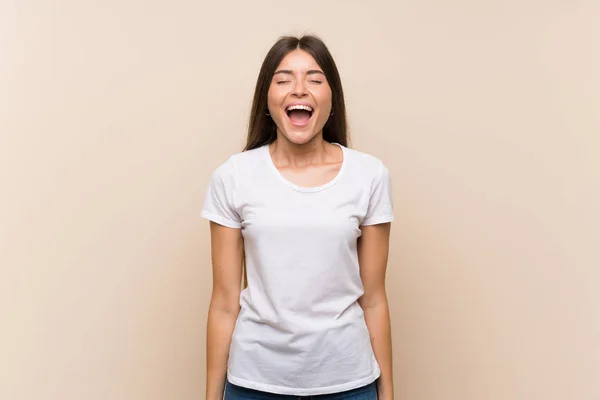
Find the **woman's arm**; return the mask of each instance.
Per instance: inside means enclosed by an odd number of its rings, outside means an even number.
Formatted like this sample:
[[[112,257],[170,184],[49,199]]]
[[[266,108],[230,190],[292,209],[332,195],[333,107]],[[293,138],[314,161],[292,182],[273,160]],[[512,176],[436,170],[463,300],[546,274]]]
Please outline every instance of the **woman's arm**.
[[[391,330],[388,303],[385,286],[385,277],[387,266],[389,247],[390,223],[361,227],[362,234],[358,242],[358,252],[361,277],[364,289],[364,295],[359,299],[359,303],[364,311],[365,318],[370,335],[374,353],[381,370],[381,374],[378,384],[378,400],[392,400],[394,396],[393,389],[392,352]]]
[[[230,228],[210,222],[211,238],[211,253],[213,276],[213,289],[208,313],[206,350],[207,358],[206,400],[222,400],[226,376],[230,345],[233,332],[239,312],[239,298],[241,290],[242,264],[244,251],[243,242],[240,229]]]

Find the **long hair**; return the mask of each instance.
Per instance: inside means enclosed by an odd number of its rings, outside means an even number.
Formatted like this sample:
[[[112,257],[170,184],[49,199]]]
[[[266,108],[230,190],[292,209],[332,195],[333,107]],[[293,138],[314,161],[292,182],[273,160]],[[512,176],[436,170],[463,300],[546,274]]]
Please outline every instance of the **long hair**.
[[[244,151],[254,149],[273,142],[277,136],[277,128],[272,118],[267,114],[268,96],[268,91],[276,69],[286,55],[297,48],[303,50],[311,55],[322,69],[332,92],[332,102],[333,112],[323,129],[323,137],[325,141],[332,143],[338,143],[344,146],[348,146],[348,141],[346,111],[341,79],[333,57],[322,40],[315,35],[305,35],[300,37],[288,36],[280,37],[268,52],[262,64],[255,87],[248,127],[247,139]]]

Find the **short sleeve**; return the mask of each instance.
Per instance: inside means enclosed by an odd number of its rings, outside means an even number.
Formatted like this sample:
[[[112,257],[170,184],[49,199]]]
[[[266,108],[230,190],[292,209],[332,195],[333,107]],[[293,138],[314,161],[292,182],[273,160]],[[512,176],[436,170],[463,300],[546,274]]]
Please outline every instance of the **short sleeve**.
[[[390,222],[394,221],[393,206],[393,202],[391,178],[388,168],[381,162],[379,170],[379,173],[372,186],[371,185],[371,190],[367,212],[361,224],[362,226],[372,225]]]
[[[218,167],[211,175],[208,187],[206,193],[203,208],[201,212],[201,216],[206,219],[227,227],[234,228],[241,228],[241,219],[234,207],[233,196],[235,188],[235,168],[231,159]]]

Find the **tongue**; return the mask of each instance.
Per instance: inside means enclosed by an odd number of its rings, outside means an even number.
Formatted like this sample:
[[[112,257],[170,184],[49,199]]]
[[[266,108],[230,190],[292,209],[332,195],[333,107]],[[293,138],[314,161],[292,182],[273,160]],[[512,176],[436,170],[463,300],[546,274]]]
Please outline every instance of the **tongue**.
[[[304,110],[292,110],[289,114],[289,116],[292,122],[301,124],[307,122],[311,116],[309,111]]]

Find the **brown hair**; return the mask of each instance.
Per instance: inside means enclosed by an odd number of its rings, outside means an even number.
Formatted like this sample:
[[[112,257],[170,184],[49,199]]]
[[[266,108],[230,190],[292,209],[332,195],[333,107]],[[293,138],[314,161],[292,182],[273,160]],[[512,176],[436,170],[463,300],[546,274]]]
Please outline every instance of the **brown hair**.
[[[248,127],[247,141],[244,150],[250,150],[273,142],[277,136],[277,129],[275,123],[267,113],[267,100],[269,88],[276,68],[287,54],[296,49],[300,49],[309,53],[323,70],[332,92],[332,102],[333,112],[323,129],[323,137],[325,141],[332,143],[338,143],[344,146],[348,146],[347,122],[345,104],[341,80],[337,67],[331,54],[322,40],[315,35],[305,35],[300,37],[288,36],[280,37],[267,54],[262,64],[256,84]]]

